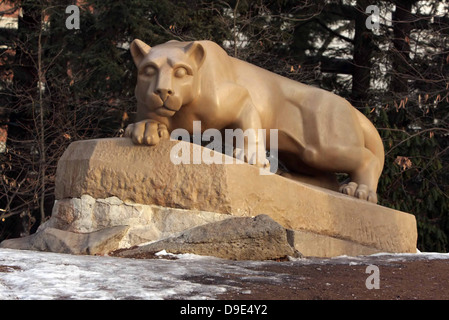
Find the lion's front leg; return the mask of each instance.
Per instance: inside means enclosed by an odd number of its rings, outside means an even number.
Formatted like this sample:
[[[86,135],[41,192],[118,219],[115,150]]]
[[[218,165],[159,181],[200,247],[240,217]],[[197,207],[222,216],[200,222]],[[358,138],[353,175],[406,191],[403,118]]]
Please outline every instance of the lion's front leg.
[[[247,129],[242,133],[243,137],[238,137],[239,134],[235,133],[232,135],[236,136],[237,145],[235,146],[233,156],[238,159],[252,165],[262,168],[269,168],[270,164],[266,156],[266,151],[263,137],[261,137],[261,131],[251,129]],[[240,139],[241,143],[238,143]]]
[[[125,137],[130,137],[135,144],[144,144],[152,146],[158,144],[161,139],[169,139],[170,135],[168,131],[167,126],[155,120],[147,119],[128,125],[125,131]]]
[[[243,145],[237,145],[236,147],[235,157],[248,163],[261,168],[270,169],[270,164],[266,156],[266,152],[264,130],[262,130],[261,120],[259,115],[249,98],[234,127],[242,129],[243,139]]]

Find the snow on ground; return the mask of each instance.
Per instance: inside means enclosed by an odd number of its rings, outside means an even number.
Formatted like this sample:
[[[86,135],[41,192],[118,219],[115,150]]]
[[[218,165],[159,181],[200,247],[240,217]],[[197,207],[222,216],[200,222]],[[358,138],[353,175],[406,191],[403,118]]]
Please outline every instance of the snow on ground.
[[[0,300],[9,299],[31,300],[50,299],[81,299],[85,300],[140,299],[152,300],[163,299],[216,299],[217,295],[231,289],[239,289],[241,294],[249,294],[249,291],[234,286],[231,280],[227,280],[226,274],[238,275],[243,278],[269,282],[278,282],[282,275],[260,271],[264,268],[255,268],[267,264],[280,263],[268,261],[232,261],[186,254],[176,256],[177,260],[159,259],[144,260],[119,258],[104,256],[78,256],[63,254],[5,249],[0,249]],[[351,257],[343,256],[330,259],[296,259],[282,263],[294,265],[313,264],[372,264],[411,259],[449,259],[449,254],[426,253],[416,254],[378,254],[365,257]]]
[[[217,272],[216,259],[185,255],[178,260],[167,260],[163,259],[151,260],[124,259],[111,257],[89,256],[78,256],[62,254],[4,249],[0,249],[0,266],[9,266],[7,272],[0,272],[0,299],[137,299],[165,299],[173,297],[181,298],[200,299],[211,298],[227,289],[221,287],[202,285],[183,279],[184,275],[206,275]]]

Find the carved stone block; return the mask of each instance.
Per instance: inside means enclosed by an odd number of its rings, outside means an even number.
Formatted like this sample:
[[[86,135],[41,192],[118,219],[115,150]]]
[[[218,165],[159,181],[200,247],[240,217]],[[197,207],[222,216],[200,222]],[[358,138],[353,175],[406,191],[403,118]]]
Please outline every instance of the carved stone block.
[[[258,168],[245,163],[223,164],[175,164],[170,161],[170,150],[178,144],[187,144],[193,158],[194,148],[204,148],[181,141],[162,141],[156,146],[134,146],[130,139],[122,138],[81,141],[70,145],[58,165],[56,189],[57,200],[76,198],[87,195],[97,199],[103,199],[114,196],[122,200],[141,204],[210,212],[235,216],[247,217],[266,214],[287,229],[292,230],[295,235],[294,245],[297,250],[308,256],[333,256],[345,254],[357,255],[378,252],[416,252],[417,231],[415,216],[312,185],[291,180],[278,175],[261,175]]]

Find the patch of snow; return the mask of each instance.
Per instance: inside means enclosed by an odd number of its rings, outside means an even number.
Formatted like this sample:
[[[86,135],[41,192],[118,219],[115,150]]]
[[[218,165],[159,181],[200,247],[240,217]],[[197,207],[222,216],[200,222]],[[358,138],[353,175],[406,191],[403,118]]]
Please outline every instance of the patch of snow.
[[[171,256],[176,257],[176,255],[172,253],[168,253],[165,249],[163,250],[162,250],[158,252],[155,253],[156,256]]]
[[[418,251],[418,253],[399,253],[395,254],[389,253],[378,253],[370,255],[370,257],[380,257],[385,259],[385,260],[393,262],[394,261],[400,261],[410,259],[412,260],[417,259],[435,260],[436,259],[449,259],[449,253],[427,252],[422,252]]]
[[[186,276],[211,274],[217,271],[213,258],[195,257],[182,256],[177,262],[162,259],[150,260],[127,259],[103,256],[76,256],[63,254],[5,249],[0,249],[0,265],[17,267],[12,271],[0,272],[0,299],[23,299],[28,300],[51,299],[86,299],[90,300],[133,299],[148,299],[155,300],[171,298],[208,299],[226,291],[226,286],[205,285],[182,279]]]

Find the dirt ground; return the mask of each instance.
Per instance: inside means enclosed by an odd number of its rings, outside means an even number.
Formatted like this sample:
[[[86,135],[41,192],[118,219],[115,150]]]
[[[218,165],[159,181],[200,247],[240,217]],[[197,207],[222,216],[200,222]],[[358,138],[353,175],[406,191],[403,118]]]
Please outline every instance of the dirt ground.
[[[368,289],[366,285],[367,280],[369,284],[374,284],[374,278],[367,278],[374,275],[373,271],[367,271],[368,261],[360,265],[342,264],[315,264],[305,265],[291,264],[283,262],[265,267],[267,272],[274,272],[282,275],[280,283],[265,283],[261,281],[240,281],[241,291],[236,290],[224,293],[219,299],[272,300],[449,300],[449,259],[437,260],[411,260],[390,262],[386,263],[380,259],[376,261],[369,261],[379,268],[379,289],[374,288]]]
[[[206,284],[224,285],[231,284],[234,289],[227,290],[224,294],[217,297],[218,300],[449,300],[449,259],[435,256],[423,255],[376,255],[360,257],[345,257],[334,259],[320,259],[316,258],[281,261],[265,264],[256,264],[247,268],[265,276],[252,277],[244,274],[218,274],[212,278],[209,274],[206,278],[197,277],[187,278],[185,280]],[[367,266],[377,267],[378,283],[378,288],[373,287],[375,272]],[[147,259],[155,258],[150,254],[149,256],[137,256],[133,258]],[[166,255],[166,259],[174,258]]]

